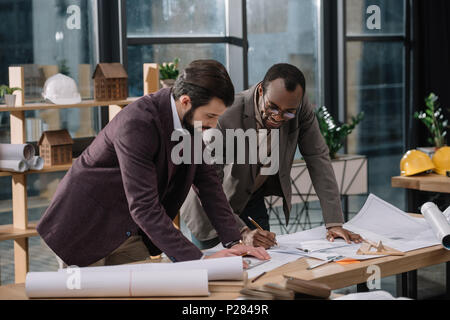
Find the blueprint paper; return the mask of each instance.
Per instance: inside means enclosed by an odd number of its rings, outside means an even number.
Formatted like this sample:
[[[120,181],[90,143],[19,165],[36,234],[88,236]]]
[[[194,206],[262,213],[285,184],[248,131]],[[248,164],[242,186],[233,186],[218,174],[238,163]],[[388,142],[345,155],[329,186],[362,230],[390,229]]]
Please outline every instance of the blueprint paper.
[[[23,160],[0,160],[0,170],[5,171],[9,171],[18,172],[22,173],[29,169],[27,162]]]
[[[108,297],[158,297],[181,296],[209,296],[207,270],[186,270],[156,271],[152,272],[125,270],[109,272],[91,272],[80,269],[78,285],[74,277],[77,275],[73,268],[71,273],[67,272],[29,272],[27,275],[25,285],[27,296],[31,298],[61,298]]]
[[[410,251],[432,246],[439,244],[431,228],[425,223],[418,218],[414,218],[394,206],[371,194],[370,194],[365,204],[358,214],[350,221],[344,225],[344,228],[359,234],[364,238],[375,242],[382,241],[384,245],[404,252]]]
[[[334,299],[332,300],[411,300],[407,298],[394,298],[390,293],[386,291],[379,290],[377,291],[368,292],[362,293],[357,293],[345,295],[345,296]]]
[[[34,170],[42,170],[44,166],[44,159],[38,156],[34,156],[29,160],[27,160],[27,162],[29,169]]]
[[[25,161],[30,160],[34,155],[35,157],[35,150],[32,144],[0,144],[0,160],[21,160]]]
[[[253,278],[259,275],[264,272],[268,272],[288,263],[295,261],[303,257],[298,255],[280,253],[276,252],[272,252],[268,250],[270,257],[271,255],[271,260],[248,270],[247,269],[248,278]]]
[[[201,269],[207,270],[208,277],[209,281],[216,280],[243,280],[243,266],[242,257],[238,256],[234,257],[229,257],[213,259],[205,259],[173,263],[149,263],[108,266],[94,267],[84,267],[79,269],[91,272],[102,272],[127,271],[144,271],[150,273],[164,271],[171,271]],[[67,269],[59,269],[59,272],[63,272]]]
[[[448,207],[443,213],[443,214],[446,218],[449,224],[450,222],[450,207]]]

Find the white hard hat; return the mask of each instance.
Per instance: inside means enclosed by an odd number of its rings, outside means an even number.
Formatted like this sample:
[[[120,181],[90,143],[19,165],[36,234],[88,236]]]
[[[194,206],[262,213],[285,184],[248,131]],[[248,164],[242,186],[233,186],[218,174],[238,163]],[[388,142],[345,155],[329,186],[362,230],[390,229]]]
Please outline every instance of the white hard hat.
[[[78,91],[77,85],[73,79],[60,73],[59,73],[47,79],[44,86],[42,95],[45,99],[50,101],[56,104],[76,104],[81,102],[81,97]]]

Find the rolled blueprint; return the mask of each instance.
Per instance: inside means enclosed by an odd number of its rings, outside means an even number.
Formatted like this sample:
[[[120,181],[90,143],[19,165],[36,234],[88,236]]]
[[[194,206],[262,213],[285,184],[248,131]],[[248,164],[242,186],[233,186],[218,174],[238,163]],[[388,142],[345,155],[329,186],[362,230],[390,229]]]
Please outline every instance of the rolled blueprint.
[[[448,207],[443,213],[449,223],[450,223],[450,207]]]
[[[163,271],[168,271],[175,272],[184,270],[203,269],[207,270],[209,281],[218,280],[242,280],[244,275],[242,257],[238,256],[234,257],[229,257],[213,259],[203,259],[183,262],[171,263],[147,263],[126,265],[91,267],[80,268],[89,272],[104,272],[127,271],[145,271],[151,273]],[[59,269],[59,272],[65,272],[66,269]]]
[[[444,247],[448,250],[450,250],[450,225],[446,218],[443,214],[435,204],[431,202],[427,202],[421,207],[421,211],[429,225],[430,225],[437,237]]]
[[[42,170],[44,166],[44,159],[38,156],[34,156],[34,157],[27,161],[28,166],[30,170]]]
[[[3,171],[11,171],[18,172],[22,173],[29,169],[27,162],[23,160],[0,160],[0,170]]]
[[[35,150],[32,144],[0,144],[0,160],[23,160],[25,161],[29,160],[35,156]]]
[[[128,270],[109,272],[90,272],[82,270],[82,268],[70,268],[63,272],[29,272],[26,277],[25,286],[27,296],[31,298],[76,298],[99,297],[161,297],[178,296],[182,297],[195,296],[209,296],[207,270],[186,270],[149,272]]]

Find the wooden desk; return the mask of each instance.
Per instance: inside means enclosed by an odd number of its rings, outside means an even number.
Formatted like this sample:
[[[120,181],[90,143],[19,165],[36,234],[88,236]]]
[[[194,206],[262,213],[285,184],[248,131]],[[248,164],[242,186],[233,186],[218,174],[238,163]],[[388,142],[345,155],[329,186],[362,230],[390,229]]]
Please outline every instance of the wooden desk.
[[[399,176],[397,177],[392,177],[391,181],[392,187],[397,188],[413,189],[413,190],[433,192],[446,193],[450,193],[450,177],[447,177],[435,174],[421,174],[416,176],[406,177]]]
[[[395,257],[391,256],[363,261],[359,263],[343,266],[336,263],[332,263],[312,270],[306,270],[307,267],[317,262],[317,260],[312,258],[302,258],[271,271],[254,283],[250,283],[250,286],[259,286],[269,282],[276,283],[282,283],[284,274],[306,280],[315,280],[327,284],[333,289],[337,289],[366,282],[368,278],[371,274],[367,274],[367,268],[372,265],[377,265],[380,269],[382,277],[403,273],[413,270],[450,261],[450,252],[439,245],[409,252],[404,256],[399,256]],[[24,284],[13,284],[0,287],[0,299],[27,300]],[[198,299],[219,300],[229,300],[237,298],[240,294],[237,292],[214,292],[208,297],[179,297],[174,299],[196,300]],[[159,299],[157,298],[132,298],[135,299]],[[170,298],[158,298],[167,300]]]

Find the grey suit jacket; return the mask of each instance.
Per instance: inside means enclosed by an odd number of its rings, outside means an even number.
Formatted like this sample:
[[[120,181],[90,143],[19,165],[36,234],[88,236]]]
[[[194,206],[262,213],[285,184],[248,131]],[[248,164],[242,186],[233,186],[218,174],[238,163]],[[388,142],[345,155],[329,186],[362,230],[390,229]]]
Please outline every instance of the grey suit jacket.
[[[279,153],[280,157],[278,177],[281,189],[273,194],[282,195],[285,218],[288,225],[291,206],[291,198],[292,194],[290,174],[296,150],[297,144],[305,161],[315,189],[320,200],[324,221],[327,227],[340,226],[344,223],[339,190],[329,156],[329,150],[320,131],[313,107],[305,96],[300,109],[295,118],[284,124],[280,129],[280,138]],[[257,173],[258,165],[254,164],[227,164],[216,167],[222,180],[224,191],[238,223],[242,228],[246,225],[238,216],[245,208],[252,194],[252,190]],[[236,95],[234,104],[219,119],[217,128],[223,131],[227,129],[256,129],[254,98],[255,86]],[[182,218],[195,237],[200,240],[207,240],[217,237],[217,233],[206,215],[194,189],[191,189],[180,211]]]

